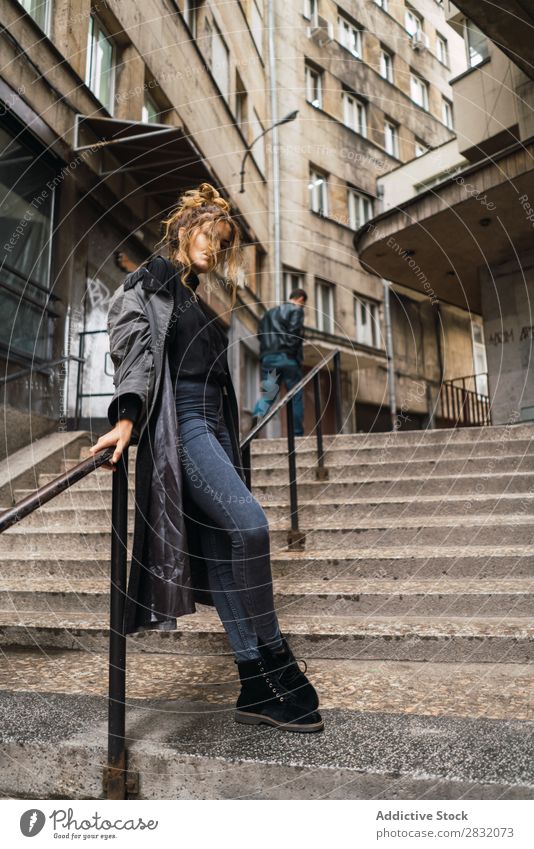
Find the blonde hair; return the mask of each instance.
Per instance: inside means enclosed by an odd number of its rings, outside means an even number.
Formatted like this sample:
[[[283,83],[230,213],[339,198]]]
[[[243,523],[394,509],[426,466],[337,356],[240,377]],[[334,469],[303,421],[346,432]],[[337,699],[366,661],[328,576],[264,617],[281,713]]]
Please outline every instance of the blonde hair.
[[[180,197],[177,205],[168,218],[163,220],[164,234],[158,245],[167,245],[170,261],[184,266],[180,278],[183,284],[190,288],[187,283],[187,278],[192,268],[189,252],[189,246],[194,233],[199,227],[203,227],[209,238],[210,244],[208,251],[209,271],[217,271],[226,281],[230,288],[232,297],[231,310],[234,306],[237,296],[238,274],[243,265],[240,230],[230,213],[231,208],[229,202],[221,196],[218,190],[211,183],[203,182],[196,188],[185,191]],[[227,222],[232,230],[231,243],[228,248],[218,250],[216,246],[216,225],[221,221]],[[185,231],[180,239],[179,229],[183,227]]]

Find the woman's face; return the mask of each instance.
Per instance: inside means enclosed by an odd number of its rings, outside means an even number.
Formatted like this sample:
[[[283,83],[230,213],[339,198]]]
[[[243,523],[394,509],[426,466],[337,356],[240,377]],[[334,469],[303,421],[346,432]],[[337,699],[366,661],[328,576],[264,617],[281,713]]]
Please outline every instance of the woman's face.
[[[194,231],[190,241],[188,253],[194,270],[198,273],[202,273],[210,270],[210,253],[211,249],[209,236],[207,232],[210,224],[206,222]],[[226,221],[219,221],[215,226],[214,238],[215,246],[216,261],[218,264],[219,258],[219,252],[224,250],[231,246],[232,232],[230,224]]]

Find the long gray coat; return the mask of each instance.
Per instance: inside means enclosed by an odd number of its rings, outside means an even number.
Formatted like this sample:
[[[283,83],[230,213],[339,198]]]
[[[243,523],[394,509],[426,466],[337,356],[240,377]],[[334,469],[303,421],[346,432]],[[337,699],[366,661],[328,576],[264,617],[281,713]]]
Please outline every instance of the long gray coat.
[[[203,525],[209,520],[184,496],[181,467],[177,448],[178,428],[167,354],[168,331],[174,303],[174,287],[179,286],[178,323],[181,311],[188,308],[186,298],[188,292],[179,279],[181,269],[162,256],[157,258],[129,274],[112,297],[108,313],[108,327],[111,357],[115,367],[114,379],[115,391],[110,407],[121,394],[133,392],[142,399],[142,409],[133,431],[131,444],[137,443],[134,532],[131,564],[125,608],[124,634],[149,629],[171,629],[176,627],[176,617],[195,612],[195,601],[214,606],[208,587],[206,565],[201,553],[200,540]],[[226,383],[223,389],[224,415],[232,442],[235,467],[241,478],[245,480],[239,443],[238,407],[230,373],[226,368]]]

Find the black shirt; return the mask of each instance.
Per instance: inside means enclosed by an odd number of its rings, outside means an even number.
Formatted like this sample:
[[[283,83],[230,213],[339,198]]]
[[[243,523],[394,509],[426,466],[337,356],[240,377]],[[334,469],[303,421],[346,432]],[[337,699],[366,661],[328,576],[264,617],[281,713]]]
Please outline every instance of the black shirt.
[[[227,366],[227,336],[215,312],[201,299],[188,291],[184,298],[179,296],[178,287],[183,285],[177,275],[175,290],[175,297],[173,313],[170,321],[168,337],[168,353],[171,376],[174,385],[178,377],[222,384]],[[195,292],[199,284],[198,276],[194,272],[190,272],[187,281],[190,288]]]
[[[174,387],[177,378],[186,378],[223,384],[225,372],[228,368],[227,357],[227,334],[215,312],[198,297],[197,299],[189,290],[184,298],[178,287],[184,286],[178,273],[173,275],[174,297],[174,305],[169,324],[167,347],[172,382]],[[134,393],[125,393],[119,397],[110,409],[109,418],[112,424],[123,418],[131,420],[135,423],[141,411],[142,405],[141,398]],[[187,279],[190,288],[195,292],[200,282],[195,272],[191,270]]]

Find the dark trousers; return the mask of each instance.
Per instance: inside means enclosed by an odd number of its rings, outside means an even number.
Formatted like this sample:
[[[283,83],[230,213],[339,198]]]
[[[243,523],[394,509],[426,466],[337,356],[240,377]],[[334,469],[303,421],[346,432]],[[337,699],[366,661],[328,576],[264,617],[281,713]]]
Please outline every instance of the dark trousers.
[[[253,416],[263,417],[268,411],[276,399],[282,382],[288,391],[302,379],[302,368],[296,359],[290,357],[284,352],[264,355],[261,360],[261,380],[262,394],[256,403],[253,412]],[[304,420],[303,393],[301,389],[293,398],[293,404],[295,436],[304,436],[303,418]]]
[[[270,557],[270,542],[268,521],[263,509],[243,482],[234,467],[231,440],[223,416],[223,395],[219,386],[207,382],[179,379],[176,385],[176,409],[179,432],[178,445],[183,473],[184,493],[207,515],[208,521],[202,532],[202,553],[207,563],[209,584],[215,605],[237,660],[245,660],[260,657],[257,636],[273,647],[281,647],[281,636],[274,603]]]

